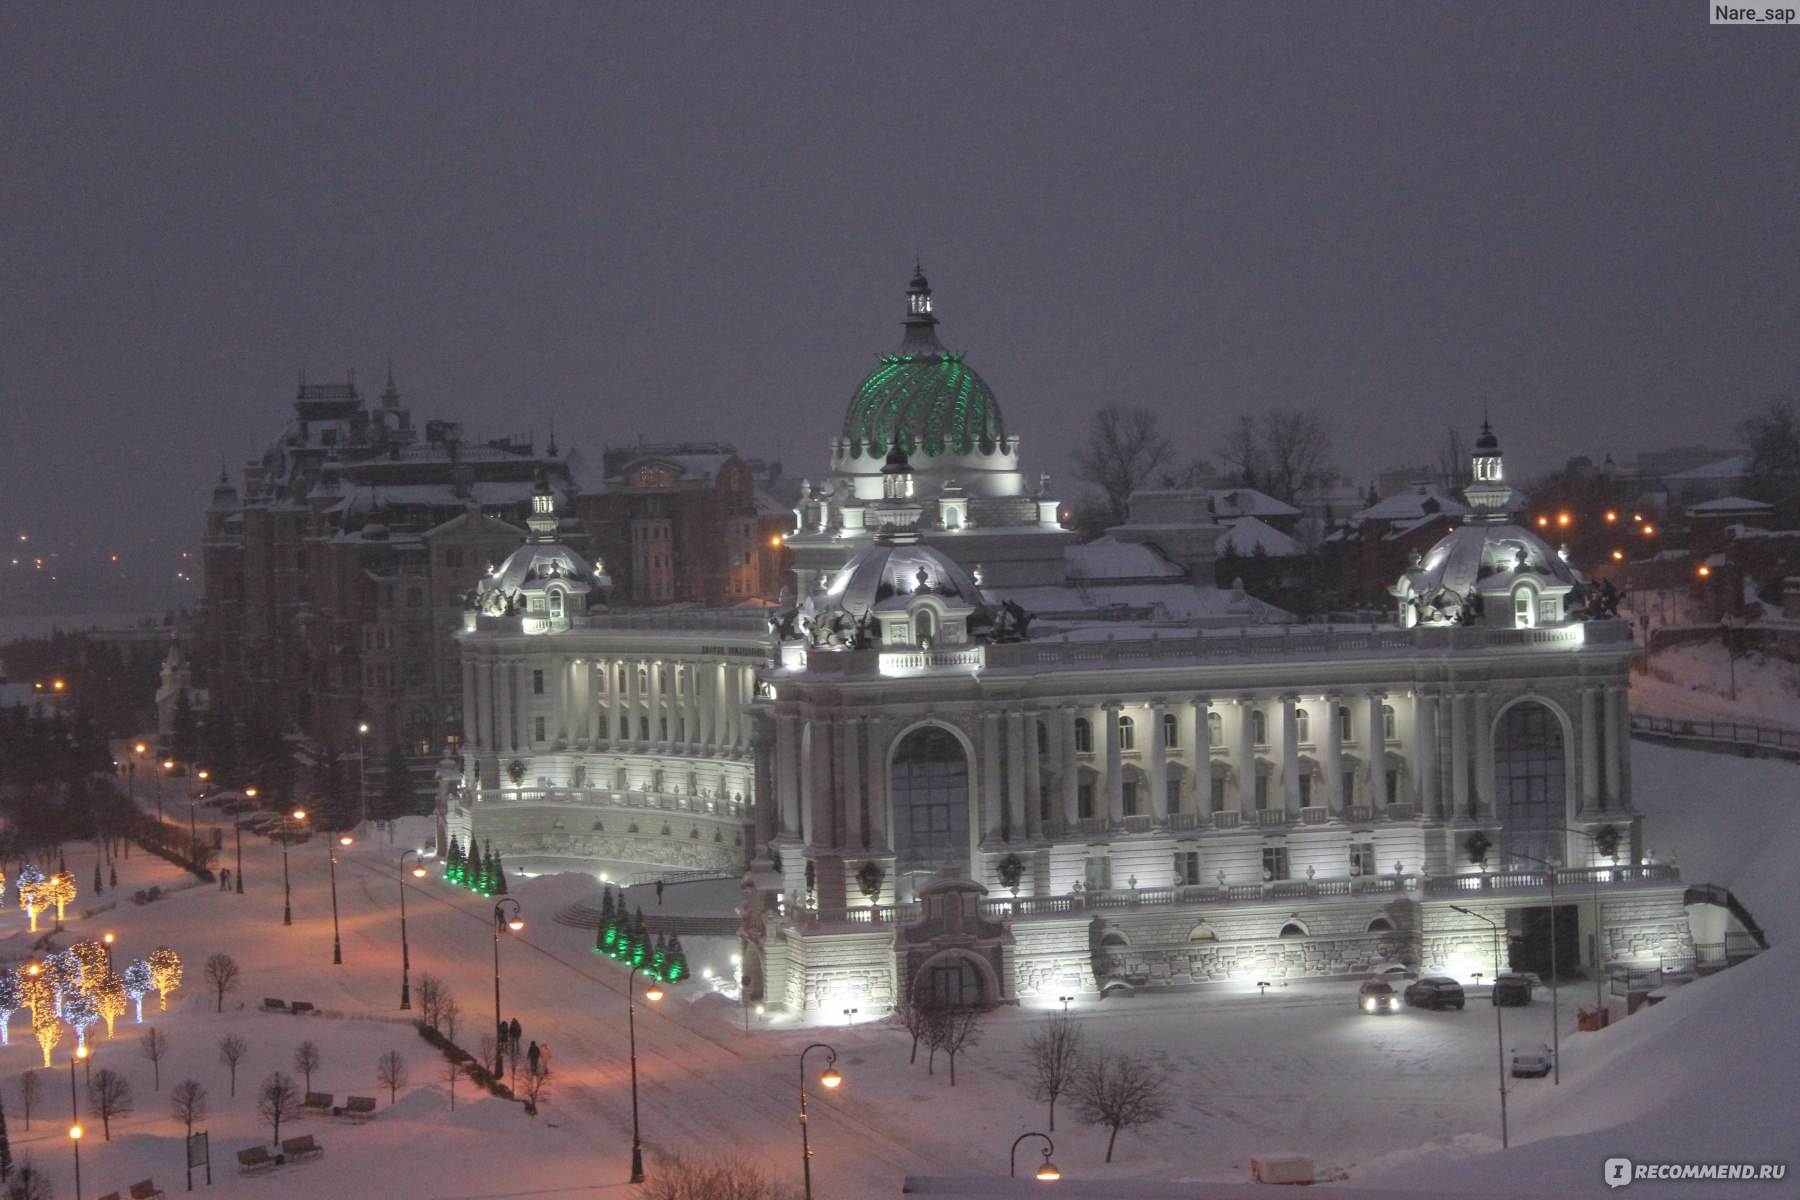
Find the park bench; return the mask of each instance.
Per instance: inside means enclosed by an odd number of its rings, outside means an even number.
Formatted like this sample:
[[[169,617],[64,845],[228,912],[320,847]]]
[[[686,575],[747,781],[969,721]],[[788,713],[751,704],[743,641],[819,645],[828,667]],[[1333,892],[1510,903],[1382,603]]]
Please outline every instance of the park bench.
[[[128,1191],[130,1200],[166,1200],[166,1194],[154,1184],[153,1180],[147,1179],[131,1185]]]
[[[376,1113],[376,1100],[372,1097],[348,1096],[345,1105],[332,1109],[333,1115],[358,1120],[372,1118]]]
[[[311,1002],[295,1001],[290,1004],[289,1008],[291,1013],[295,1015],[300,1015],[314,1011],[314,1006]]]
[[[98,1200],[121,1200],[121,1193],[115,1191],[106,1194],[98,1198]]]
[[[307,1092],[300,1107],[303,1112],[328,1113],[332,1111],[335,1102],[333,1094]]]
[[[285,1001],[280,999],[265,997],[262,1002],[262,1008],[266,1011],[287,1011],[287,1005]]]
[[[281,1144],[282,1154],[287,1160],[297,1162],[323,1155],[323,1148],[317,1143],[311,1134],[296,1138],[284,1139]]]
[[[265,1146],[259,1145],[254,1147],[237,1151],[238,1170],[244,1174],[254,1174],[273,1170],[278,1164]],[[118,1200],[115,1192],[114,1200]]]

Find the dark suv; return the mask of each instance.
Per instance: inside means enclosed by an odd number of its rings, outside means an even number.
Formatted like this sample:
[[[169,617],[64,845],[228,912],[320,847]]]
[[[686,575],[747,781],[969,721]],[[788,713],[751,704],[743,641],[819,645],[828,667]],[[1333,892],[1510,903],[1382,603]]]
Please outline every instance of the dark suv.
[[[1426,976],[1407,986],[1402,996],[1407,1005],[1435,1009],[1454,1008],[1460,1010],[1464,1008],[1465,1000],[1463,988],[1456,980],[1445,976]]]
[[[1530,975],[1523,973],[1503,973],[1495,978],[1492,996],[1493,1003],[1503,1006],[1525,1006],[1531,1003],[1536,980]]]

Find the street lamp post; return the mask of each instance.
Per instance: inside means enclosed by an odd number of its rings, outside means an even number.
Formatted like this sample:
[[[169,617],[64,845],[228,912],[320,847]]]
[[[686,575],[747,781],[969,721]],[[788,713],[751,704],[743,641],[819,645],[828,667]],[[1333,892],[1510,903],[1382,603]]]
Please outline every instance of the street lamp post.
[[[493,942],[494,970],[495,1026],[497,1032],[501,1019],[501,991],[499,959],[500,933],[503,923],[511,930],[516,932],[523,927],[520,904],[509,896],[498,901],[494,907]],[[503,1042],[498,1040],[496,1045],[495,1076],[497,1080],[503,1073]],[[510,904],[513,910],[513,919],[503,921],[504,908]]]
[[[81,1200],[82,1191],[81,1184],[80,1161],[79,1149],[83,1131],[82,1127],[78,1124],[72,1124],[69,1133],[74,1155],[75,1195],[75,1200]]]
[[[405,881],[407,857],[419,855],[419,850],[412,849],[403,852],[400,858],[400,923],[402,942],[403,985],[400,1005],[401,1011],[410,1010],[410,959],[406,917],[406,888]],[[415,864],[412,870],[415,877],[423,878],[426,874],[424,866]]]
[[[283,863],[284,913],[283,925],[289,926],[293,925],[291,907],[291,887],[289,866],[290,818],[284,814],[281,825],[281,832]],[[295,809],[291,816],[292,821],[302,821],[307,817],[304,809]]]
[[[1060,1171],[1050,1159],[1055,1147],[1052,1140],[1047,1134],[1037,1132],[1028,1132],[1021,1135],[1013,1142],[1009,1156],[1009,1177],[1016,1177],[1016,1152],[1021,1142],[1029,1138],[1041,1138],[1045,1144],[1043,1155],[1044,1161],[1035,1171],[1035,1178],[1046,1181],[1060,1179]]]
[[[103,937],[102,942],[104,947],[106,968],[110,973],[112,965],[112,947],[115,941],[115,935],[111,932],[106,932]]]
[[[369,725],[365,722],[360,722],[357,729],[358,739],[359,785],[359,829],[367,823],[366,758],[366,739],[369,732]]]
[[[1509,1146],[1506,1099],[1506,1063],[1503,1027],[1503,1009],[1496,994],[1493,998],[1497,1033],[1500,1103],[1503,1150]],[[1482,921],[1490,925],[1493,935],[1493,943],[1497,979],[1500,959],[1500,937],[1498,924],[1484,915],[1457,905],[1449,905],[1453,910]]]
[[[165,772],[172,771],[174,764],[173,760],[163,760],[155,777],[155,800],[157,808],[157,820],[159,828],[159,837],[164,818],[160,782]]]
[[[83,1044],[71,1056],[70,1061],[71,1121],[77,1121],[79,1116],[77,1101],[76,1068],[78,1062],[86,1060],[88,1056],[88,1050]]]
[[[1550,916],[1551,950],[1550,988],[1552,993],[1553,1049],[1553,1085],[1560,1086],[1560,1032],[1558,987],[1560,970],[1558,951],[1556,890],[1558,866],[1552,862],[1515,852],[1512,856],[1546,867],[1549,881],[1551,911]]]
[[[331,842],[327,841],[332,909],[334,937],[333,964],[342,965],[341,942],[339,930],[339,909],[335,878],[336,851]],[[346,846],[352,844],[354,839],[348,834],[343,834],[337,840],[339,844]]]
[[[628,975],[628,1034],[632,1104],[633,1135],[630,1183],[641,1183],[645,1181],[639,1132],[639,1114],[637,1060],[635,1048],[635,1006],[634,987],[635,977],[643,968],[641,964],[633,964]],[[654,980],[644,994],[652,1003],[660,1000],[663,994],[659,985]]]
[[[804,1200],[812,1200],[810,1165],[811,1154],[808,1127],[807,1093],[805,1071],[806,1055],[817,1048],[827,1051],[826,1070],[820,1076],[820,1083],[828,1089],[835,1089],[843,1079],[833,1068],[836,1058],[835,1049],[826,1043],[813,1043],[806,1047],[800,1054],[800,1126],[802,1131],[803,1159]]]

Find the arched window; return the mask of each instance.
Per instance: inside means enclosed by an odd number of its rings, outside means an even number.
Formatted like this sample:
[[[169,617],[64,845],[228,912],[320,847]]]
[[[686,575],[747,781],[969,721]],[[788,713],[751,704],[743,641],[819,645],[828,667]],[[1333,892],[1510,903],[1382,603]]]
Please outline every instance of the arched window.
[[[1179,732],[1179,721],[1176,715],[1172,713],[1165,713],[1162,719],[1162,728],[1163,746],[1167,749],[1174,749],[1179,748],[1180,741]]]
[[[926,726],[909,733],[896,748],[892,762],[890,783],[897,863],[904,869],[948,868],[967,873],[969,849],[969,763],[961,743],[950,731],[938,726]]]
[[[1251,714],[1252,734],[1253,743],[1257,746],[1264,746],[1268,745],[1266,713],[1260,710],[1253,710]]]
[[[1312,742],[1309,711],[1303,707],[1297,707],[1295,716],[1297,743],[1308,744]]]
[[[1216,940],[1216,933],[1203,923],[1191,928],[1187,941],[1193,942]]]
[[[1130,751],[1135,749],[1135,726],[1132,718],[1121,714],[1118,719],[1118,732],[1120,749],[1124,751]]]
[[[1503,854],[1515,854],[1549,862],[1563,844],[1561,829],[1566,823],[1566,769],[1562,726],[1553,712],[1539,701],[1524,701],[1509,708],[1501,718],[1494,738],[1494,769],[1497,818],[1503,826]]]
[[[1209,748],[1223,745],[1222,720],[1221,714],[1210,711],[1207,715],[1207,735]]]
[[[1370,921],[1367,927],[1367,932],[1374,933],[1392,932],[1394,927],[1391,921],[1384,917],[1376,917]]]
[[[1076,718],[1074,722],[1074,736],[1076,752],[1084,754],[1092,753],[1093,749],[1091,726],[1087,718]]]
[[[550,617],[554,619],[561,619],[564,615],[564,592],[560,589],[553,589],[548,592],[549,612]]]
[[[921,609],[914,614],[914,635],[916,644],[923,646],[934,638],[935,630],[935,624],[932,613],[926,609]]]
[[[973,959],[966,954],[952,953],[930,961],[921,970],[914,984],[915,1001],[922,1007],[931,1008],[964,1009],[979,1008],[985,1005],[981,971]]]
[[[1514,592],[1513,600],[1515,628],[1529,628],[1535,626],[1535,599],[1531,588],[1522,587]]]
[[[1382,728],[1384,740],[1390,741],[1397,740],[1396,712],[1392,705],[1382,704]]]
[[[1305,937],[1310,935],[1302,922],[1289,922],[1283,926],[1279,934],[1281,938]]]

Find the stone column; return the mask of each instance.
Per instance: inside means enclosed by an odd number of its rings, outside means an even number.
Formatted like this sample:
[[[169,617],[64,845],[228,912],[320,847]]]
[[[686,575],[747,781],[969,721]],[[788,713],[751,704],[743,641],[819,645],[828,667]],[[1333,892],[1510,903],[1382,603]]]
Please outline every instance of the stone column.
[[[978,754],[980,759],[978,816],[975,824],[983,841],[1000,838],[1003,830],[1003,798],[1000,774],[1001,756],[1000,714],[990,711],[983,714]]]
[[[800,770],[800,744],[798,718],[789,714],[779,714],[776,718],[776,786],[780,817],[779,835],[786,837],[798,836],[802,833]]]
[[[1492,819],[1497,812],[1494,791],[1494,752],[1492,728],[1491,693],[1484,687],[1474,695],[1474,730],[1476,795],[1470,816]]]
[[[1624,692],[1616,687],[1606,687],[1606,744],[1603,749],[1606,756],[1606,792],[1600,793],[1600,808],[1620,808],[1618,776],[1618,763],[1631,743],[1631,716],[1625,711]]]
[[[642,750],[641,736],[642,728],[639,722],[641,708],[640,681],[639,671],[643,664],[637,660],[627,659],[620,665],[623,677],[624,709],[620,716],[624,727],[621,740],[628,748]]]
[[[1611,691],[1617,698],[1614,708],[1616,723],[1610,727],[1609,777],[1613,788],[1608,802],[1613,810],[1627,812],[1632,810],[1631,747],[1630,715],[1627,689],[1618,686]]]
[[[500,735],[495,746],[500,753],[509,753],[517,749],[517,744],[514,715],[513,666],[509,660],[503,659],[497,663],[498,673],[498,705],[500,717]]]
[[[1283,808],[1290,818],[1297,816],[1301,804],[1299,776],[1300,772],[1297,713],[1297,696],[1288,695],[1281,697],[1282,781]]]
[[[1007,841],[1012,841],[1023,837],[1025,832],[1025,795],[1023,761],[1024,757],[1024,714],[1016,707],[1006,712],[1006,750],[1004,766],[1006,797],[1006,818],[1003,829]]]
[[[665,749],[669,734],[665,727],[669,723],[669,715],[664,700],[663,676],[666,668],[661,660],[651,660],[649,667],[648,683],[649,687],[648,709],[649,725],[649,740],[658,750]]]
[[[463,718],[461,731],[466,751],[472,751],[486,744],[480,725],[479,705],[481,692],[477,677],[478,668],[465,650],[462,660],[463,703],[462,710]]]
[[[846,853],[866,846],[863,835],[864,823],[862,781],[859,754],[864,718],[852,717],[839,722],[842,761],[841,782],[843,825],[840,845]]]
[[[1163,726],[1167,705],[1162,701],[1156,701],[1151,704],[1150,737],[1150,810],[1159,827],[1166,825],[1168,817],[1167,794],[1167,751],[1164,743]]]
[[[1340,817],[1346,802],[1342,786],[1342,743],[1339,713],[1341,698],[1335,694],[1327,694],[1324,698],[1325,710],[1324,737],[1315,739],[1322,745],[1322,765],[1325,803],[1331,815]]]
[[[892,847],[888,834],[887,769],[886,739],[888,726],[879,718],[869,718],[864,722],[867,733],[866,776],[866,789],[871,851],[881,853]]]
[[[1193,771],[1194,775],[1195,812],[1202,815],[1196,818],[1203,821],[1211,808],[1212,768],[1212,748],[1209,714],[1211,710],[1209,697],[1196,697],[1192,701],[1194,729]]]
[[[1109,701],[1104,705],[1106,815],[1110,824],[1116,825],[1123,818],[1123,782],[1119,722],[1122,705],[1119,701]]]
[[[572,721],[574,707],[572,694],[574,671],[573,660],[565,655],[558,660],[554,718],[555,740],[565,747],[574,740]]]
[[[1452,812],[1459,816],[1469,811],[1469,755],[1467,710],[1468,699],[1461,684],[1452,684],[1453,690],[1448,698],[1451,727],[1451,798]]]
[[[1415,758],[1420,796],[1421,812],[1439,816],[1444,815],[1438,775],[1439,753],[1437,726],[1438,699],[1435,695],[1416,690],[1414,703],[1416,752]]]
[[[1253,813],[1256,809],[1256,791],[1257,763],[1255,749],[1253,714],[1257,708],[1254,697],[1244,696],[1238,700],[1238,743],[1236,761],[1233,765],[1238,779],[1238,806],[1240,813]]]
[[[1075,737],[1076,707],[1072,705],[1063,705],[1058,708],[1060,721],[1059,748],[1061,753],[1065,830],[1072,832],[1078,819],[1079,807],[1079,765]]]
[[[1042,810],[1042,779],[1040,754],[1039,724],[1036,710],[1027,710],[1024,714],[1024,747],[1025,835],[1032,839],[1042,838],[1043,833]]]
[[[1597,719],[1597,701],[1593,687],[1582,687],[1580,694],[1580,719],[1579,723],[1581,782],[1578,811],[1584,813],[1598,808],[1600,770]]]

